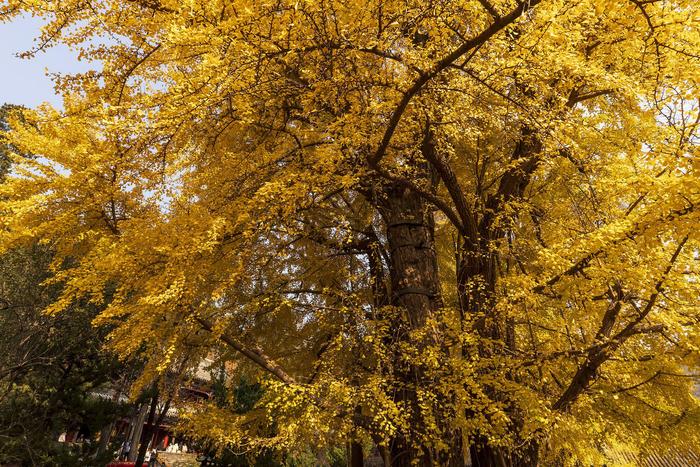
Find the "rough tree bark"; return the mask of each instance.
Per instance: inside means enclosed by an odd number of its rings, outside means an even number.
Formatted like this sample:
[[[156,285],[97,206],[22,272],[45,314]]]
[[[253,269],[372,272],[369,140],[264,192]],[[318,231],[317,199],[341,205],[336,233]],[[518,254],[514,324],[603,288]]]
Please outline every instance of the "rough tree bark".
[[[526,127],[521,130],[521,134],[511,156],[513,166],[504,173],[495,192],[487,197],[482,216],[476,227],[477,238],[465,238],[462,245],[457,266],[457,284],[461,310],[464,315],[476,317],[474,329],[485,341],[499,341],[514,350],[516,344],[513,330],[508,328],[510,324],[498,314],[495,308],[499,256],[496,247],[507,235],[509,219],[500,217],[506,205],[511,201],[522,198],[531,178],[539,163],[542,149],[542,143],[534,131]],[[470,447],[470,454],[473,465],[483,467],[537,466],[539,447],[535,441],[523,442],[523,447],[517,450],[507,450],[490,446],[481,438]],[[483,346],[480,350],[482,356],[492,355],[501,349]],[[519,417],[513,409],[511,415],[514,430],[518,431]],[[492,394],[497,398],[499,394]]]
[[[390,255],[390,303],[401,310],[401,315],[394,323],[397,339],[407,339],[411,331],[425,326],[427,318],[442,308],[438,274],[438,265],[434,242],[434,225],[433,214],[425,200],[413,191],[397,183],[390,183],[384,187],[379,204],[379,209],[386,226],[387,241]],[[391,466],[434,465],[435,461],[430,449],[418,450],[403,433],[392,441],[389,451]],[[414,383],[422,378],[420,372],[414,365],[402,365],[399,375],[404,385],[397,393],[396,398],[413,408],[412,414],[419,413]],[[421,421],[417,419],[411,425],[420,431]]]
[[[154,423],[155,414],[159,395],[157,384],[155,382],[152,387],[153,394],[152,397],[150,407],[148,414],[147,423],[148,427],[143,442],[139,443],[138,453],[135,462],[135,466],[141,466],[144,461],[146,452],[150,445],[152,432],[155,430]],[[136,448],[135,444],[133,449]]]

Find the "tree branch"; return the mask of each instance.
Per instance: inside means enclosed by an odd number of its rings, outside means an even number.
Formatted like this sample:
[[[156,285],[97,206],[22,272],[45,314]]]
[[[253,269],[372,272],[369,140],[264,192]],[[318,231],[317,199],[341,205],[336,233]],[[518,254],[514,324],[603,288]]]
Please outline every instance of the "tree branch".
[[[467,41],[437,62],[433,68],[420,76],[403,95],[390,118],[382,139],[375,153],[369,156],[368,161],[371,167],[377,166],[385,154],[394,133],[408,105],[414,96],[418,94],[427,83],[462,56],[486,43],[490,38],[515,21],[527,11],[538,4],[543,0],[530,0],[519,3],[508,15],[499,18],[487,28],[475,37]]]
[[[275,362],[269,357],[257,346],[252,347],[248,347],[238,339],[226,334],[222,334],[219,338],[220,340],[243,355],[263,369],[275,376],[281,381],[287,384],[297,384],[297,380],[287,373]],[[194,319],[208,332],[213,333],[213,326],[211,322],[195,315]]]
[[[451,197],[456,209],[456,214],[460,217],[462,229],[459,231],[465,231],[465,237],[474,246],[478,241],[478,235],[476,223],[468,207],[463,191],[455,174],[449,165],[439,154],[435,145],[434,136],[428,126],[421,148],[422,155],[434,168],[442,181]]]
[[[552,286],[559,282],[562,278],[576,274],[584,270],[588,265],[592,259],[605,252],[606,248],[601,247],[579,260],[566,270],[553,276],[545,282],[535,286],[532,290],[536,293],[543,293],[547,288]],[[694,211],[696,205],[692,204],[684,208],[672,211],[665,216],[657,220],[665,222],[668,222],[690,213]],[[625,240],[634,239],[638,235],[644,232],[644,226],[637,224],[631,231],[618,238],[611,241],[609,246],[613,246],[618,244]]]
[[[594,379],[600,366],[611,357],[612,353],[625,343],[628,338],[637,333],[636,325],[645,318],[653,307],[667,277],[688,239],[687,234],[679,243],[661,277],[655,286],[655,291],[651,296],[645,307],[636,319],[631,321],[625,328],[610,339],[593,346],[589,351],[585,363],[578,369],[566,390],[557,401],[553,404],[552,409],[558,411],[567,411],[581,394],[586,390]],[[599,331],[597,338],[606,337]],[[603,326],[607,326],[606,320],[608,314],[607,311]],[[619,299],[615,306],[620,304]]]

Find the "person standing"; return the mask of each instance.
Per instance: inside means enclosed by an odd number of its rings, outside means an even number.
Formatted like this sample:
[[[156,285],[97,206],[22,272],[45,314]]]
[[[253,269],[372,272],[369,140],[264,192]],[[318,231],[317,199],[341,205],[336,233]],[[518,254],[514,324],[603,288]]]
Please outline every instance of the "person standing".
[[[127,460],[128,457],[131,450],[131,444],[129,440],[128,439],[123,443],[121,453],[120,460]]]

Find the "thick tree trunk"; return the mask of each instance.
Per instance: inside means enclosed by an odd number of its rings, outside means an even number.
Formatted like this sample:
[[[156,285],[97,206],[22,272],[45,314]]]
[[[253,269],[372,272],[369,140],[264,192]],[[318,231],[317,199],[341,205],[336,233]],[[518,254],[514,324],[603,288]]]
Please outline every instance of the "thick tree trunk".
[[[111,437],[112,432],[114,428],[115,422],[113,421],[101,428],[100,436],[100,440],[97,452],[98,456],[104,453],[108,448]]]
[[[141,466],[145,458],[145,455],[150,446],[152,434],[155,433],[155,427],[154,423],[155,415],[159,393],[158,388],[154,382],[153,388],[154,394],[153,392],[150,408],[148,415],[147,422],[148,427],[143,442],[139,446],[138,453],[135,464],[137,466]]]
[[[465,240],[458,256],[457,273],[458,294],[463,315],[475,318],[473,330],[477,332],[484,342],[500,342],[500,345],[482,344],[479,350],[484,358],[504,351],[502,346],[515,351],[517,344],[512,320],[499,315],[495,307],[499,265],[498,244],[504,241],[512,219],[503,218],[504,210],[508,203],[522,198],[532,175],[539,165],[542,144],[534,131],[525,127],[511,157],[513,165],[501,177],[496,191],[488,195],[482,216],[476,227],[476,239]],[[472,465],[482,467],[535,466],[538,461],[538,445],[535,441],[523,442],[524,446],[516,450],[506,450],[489,446],[481,440],[470,447]],[[522,422],[515,408],[511,408],[512,430],[517,433]],[[492,396],[496,399],[503,399],[494,389]]]
[[[403,308],[407,329],[418,329],[424,325],[428,317],[442,307],[439,285],[437,258],[434,245],[434,227],[433,214],[420,196],[407,189],[394,185],[386,189],[381,211],[386,223],[387,239],[390,252],[391,265],[391,304]]]
[[[410,332],[424,326],[428,317],[442,307],[439,285],[437,259],[434,244],[434,225],[432,213],[422,198],[410,190],[398,185],[390,185],[385,187],[380,205],[380,211],[386,224],[386,230],[391,262],[390,266],[391,278],[390,303],[401,310],[402,315],[395,320],[394,327],[394,334],[398,340],[407,340]],[[392,441],[389,451],[392,466],[426,465],[434,464],[429,448],[421,450],[412,445],[410,433],[402,433]],[[403,383],[395,398],[408,405],[414,418],[411,425],[420,433],[422,421],[416,416],[419,412],[414,384],[420,381],[421,375],[418,368],[405,362],[400,364],[399,376]]]
[[[349,467],[364,467],[364,456],[362,446],[361,444],[355,441],[351,441],[349,448]]]
[[[458,291],[462,313],[471,316],[478,316],[475,326],[478,333],[483,337],[489,339],[498,339],[503,335],[500,326],[493,312],[493,307],[495,296],[497,260],[496,253],[489,251],[489,237],[485,235],[481,250],[476,251],[472,250],[462,251],[460,262],[457,266]]]
[[[512,349],[517,345],[507,324],[494,310],[497,279],[497,253],[488,250],[489,238],[493,235],[487,231],[481,233],[486,241],[482,242],[482,252],[463,252],[458,269],[458,290],[463,313],[478,317],[475,323],[475,331],[486,340],[501,340],[503,344]],[[538,465],[539,444],[535,441],[525,442],[523,447],[513,450],[493,447],[486,444],[486,440],[482,439],[470,446],[471,463],[475,467],[528,467]],[[492,348],[484,345],[479,349],[482,357],[494,356],[494,352],[501,352],[500,347]],[[512,418],[512,430],[517,433],[521,424],[517,411],[514,409],[509,412]],[[497,392],[491,395],[497,399],[501,397]]]
[[[139,444],[144,424],[148,409],[148,404],[144,403],[141,406],[139,411],[137,415],[134,419],[134,425],[131,434],[130,445],[131,447],[127,459],[128,461],[133,462],[137,459]]]
[[[102,428],[100,435],[100,443],[96,455],[99,456],[103,454],[107,450],[116,423],[117,422],[113,421]],[[117,387],[111,399],[116,405],[122,393],[123,379]]]

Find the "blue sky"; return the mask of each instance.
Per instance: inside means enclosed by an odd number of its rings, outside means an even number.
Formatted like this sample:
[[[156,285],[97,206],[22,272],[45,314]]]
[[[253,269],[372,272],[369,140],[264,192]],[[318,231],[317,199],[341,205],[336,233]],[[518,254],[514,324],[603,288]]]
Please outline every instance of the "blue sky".
[[[32,59],[22,59],[15,57],[17,53],[31,49],[42,23],[38,18],[23,17],[16,19],[9,23],[0,23],[0,104],[5,103],[19,104],[32,107],[46,101],[56,106],[61,106],[61,98],[55,94],[52,81],[46,74],[47,70],[51,72],[69,73],[84,70],[88,68],[87,64],[78,62],[74,53],[65,47],[54,47]]]

